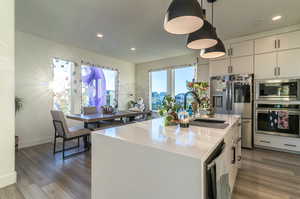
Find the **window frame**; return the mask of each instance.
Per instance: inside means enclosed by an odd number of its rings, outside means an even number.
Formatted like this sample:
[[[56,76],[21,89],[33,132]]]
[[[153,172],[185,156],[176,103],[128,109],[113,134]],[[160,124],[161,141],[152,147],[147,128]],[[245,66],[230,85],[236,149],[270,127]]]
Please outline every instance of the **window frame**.
[[[170,96],[175,97],[175,70],[177,69],[190,67],[194,67],[194,78],[196,82],[198,78],[197,71],[198,70],[197,63],[192,63],[194,64],[190,64],[176,65],[172,66],[163,68],[149,70],[148,72],[149,80],[149,94],[148,92],[149,98],[149,109],[155,112],[157,111],[153,110],[152,109],[152,72],[163,71],[167,71],[167,95],[172,95]]]
[[[82,81],[81,76],[82,78],[82,72],[81,68],[82,66],[97,67],[103,69],[115,71],[117,72],[115,82],[115,98],[118,103],[119,106],[119,87],[120,87],[119,83],[120,71],[116,68],[103,66],[95,64],[85,61],[81,60],[81,64],[79,65],[80,70],[80,74],[81,90],[83,85]],[[82,90],[81,92],[81,98],[80,100],[81,112],[83,108],[82,94]]]

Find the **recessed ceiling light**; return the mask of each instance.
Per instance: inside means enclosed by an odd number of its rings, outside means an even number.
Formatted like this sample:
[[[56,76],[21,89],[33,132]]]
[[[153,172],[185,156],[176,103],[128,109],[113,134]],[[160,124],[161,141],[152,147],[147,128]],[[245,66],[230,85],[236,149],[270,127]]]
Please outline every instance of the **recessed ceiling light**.
[[[274,16],[272,19],[272,21],[276,21],[281,19],[283,17],[279,15],[278,16]]]
[[[129,50],[134,51],[137,49],[133,47]]]
[[[104,37],[103,34],[99,33],[98,32],[96,36],[99,38],[103,38]]]

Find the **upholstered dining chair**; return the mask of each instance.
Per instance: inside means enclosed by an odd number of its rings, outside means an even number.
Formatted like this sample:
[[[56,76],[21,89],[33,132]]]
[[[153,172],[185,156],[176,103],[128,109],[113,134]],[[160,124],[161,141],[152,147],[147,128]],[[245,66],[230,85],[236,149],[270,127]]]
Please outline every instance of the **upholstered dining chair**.
[[[52,110],[51,109],[51,114],[53,119],[53,123],[55,131],[54,143],[53,154],[57,153],[62,152],[62,155],[63,159],[81,153],[85,152],[89,150],[88,138],[90,135],[90,130],[82,127],[74,127],[68,128],[65,118],[65,117],[62,111]],[[80,138],[83,138],[84,144],[84,150],[67,155],[65,153],[66,151],[77,148],[79,149],[80,147]],[[62,138],[63,142],[62,150],[56,151],[56,142],[57,138]],[[77,139],[77,146],[73,147],[66,148],[65,143],[68,141],[75,140],[73,139]]]
[[[90,107],[83,107],[83,113],[84,115],[88,115],[97,114],[98,112],[97,107],[93,106],[88,106]],[[92,122],[87,124],[89,129],[93,130],[100,127],[100,122]]]

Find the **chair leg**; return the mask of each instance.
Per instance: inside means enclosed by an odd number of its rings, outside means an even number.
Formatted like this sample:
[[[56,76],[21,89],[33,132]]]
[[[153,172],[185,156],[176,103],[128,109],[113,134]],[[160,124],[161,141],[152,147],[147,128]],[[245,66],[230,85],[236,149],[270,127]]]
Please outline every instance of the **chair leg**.
[[[77,146],[79,149],[80,145],[80,137],[78,137],[77,140]]]
[[[64,160],[65,158],[65,139],[63,137],[63,143],[62,152],[62,156]]]
[[[57,138],[55,134],[54,140],[53,153],[54,155],[56,152],[56,138]]]

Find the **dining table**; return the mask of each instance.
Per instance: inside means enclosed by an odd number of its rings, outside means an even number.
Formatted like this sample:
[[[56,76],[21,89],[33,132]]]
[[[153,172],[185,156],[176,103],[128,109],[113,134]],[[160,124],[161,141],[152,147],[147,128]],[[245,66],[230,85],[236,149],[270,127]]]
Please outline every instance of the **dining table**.
[[[98,122],[103,121],[105,121],[117,119],[129,118],[129,119],[137,116],[141,116],[145,118],[153,112],[149,111],[116,111],[118,112],[110,113],[98,113],[86,115],[82,114],[70,114],[66,116],[69,119],[80,121],[84,122],[84,128],[88,128],[88,124],[91,123],[97,123],[97,128],[99,128],[100,123]]]

